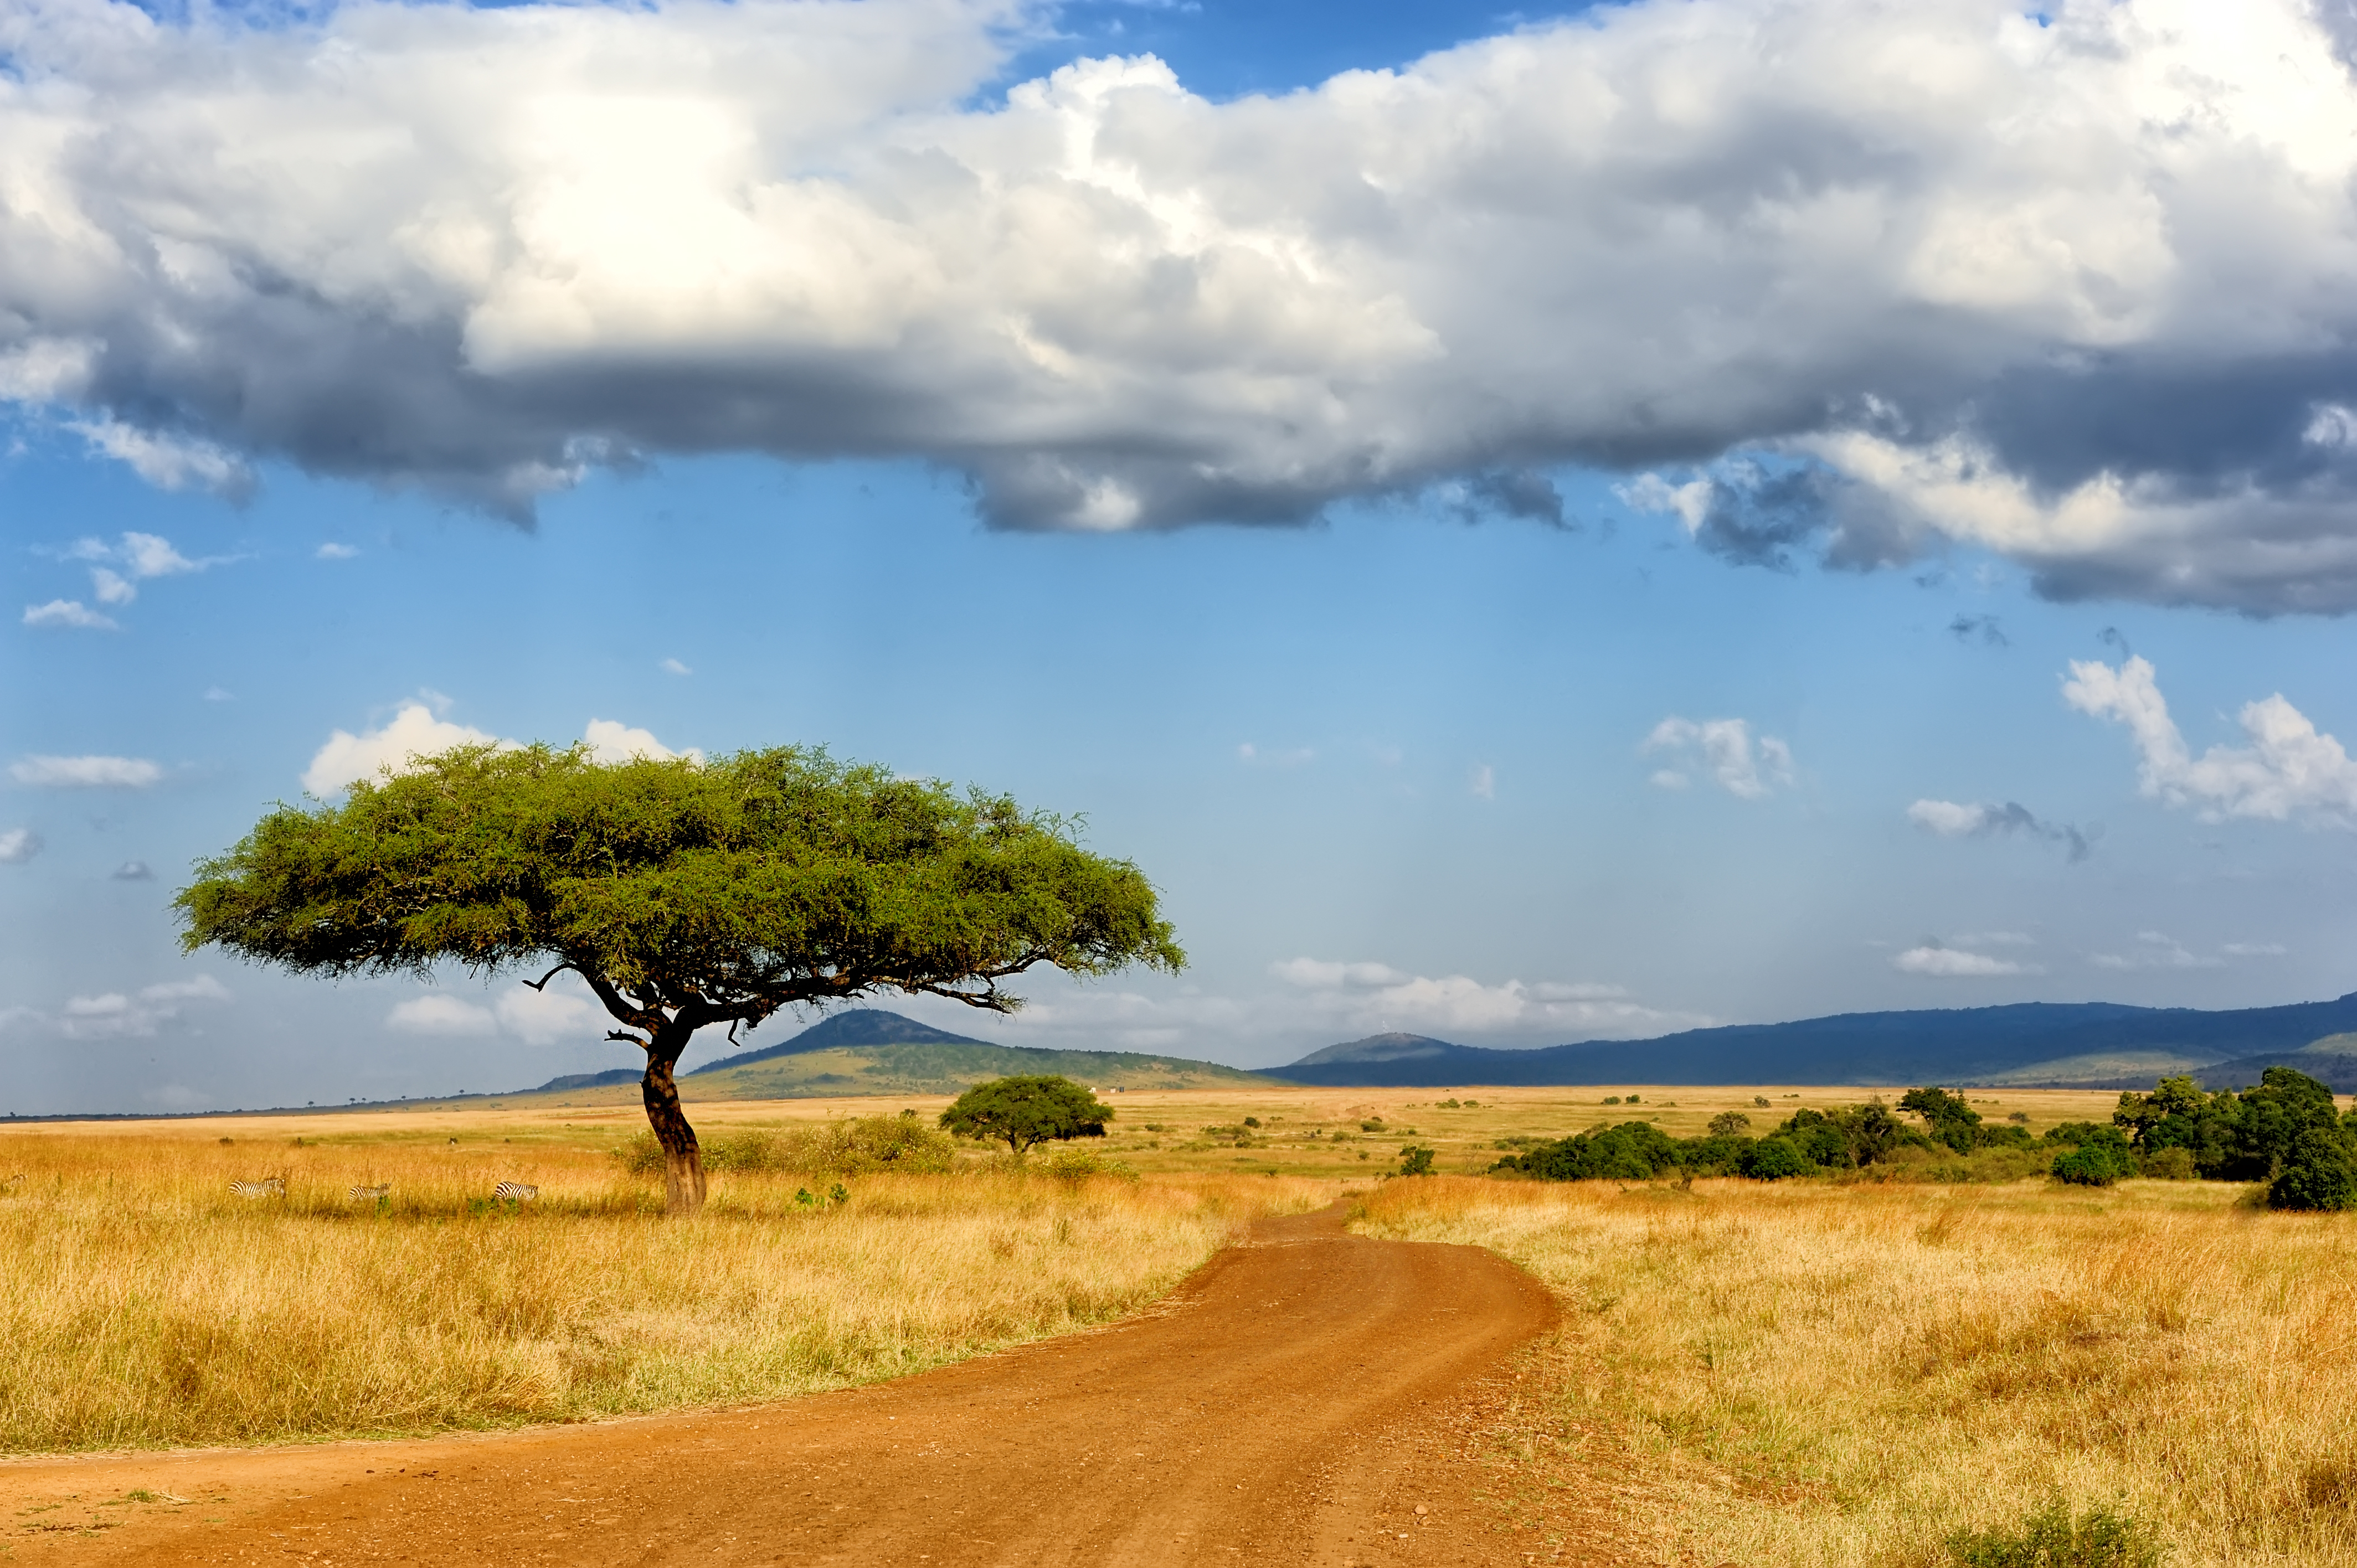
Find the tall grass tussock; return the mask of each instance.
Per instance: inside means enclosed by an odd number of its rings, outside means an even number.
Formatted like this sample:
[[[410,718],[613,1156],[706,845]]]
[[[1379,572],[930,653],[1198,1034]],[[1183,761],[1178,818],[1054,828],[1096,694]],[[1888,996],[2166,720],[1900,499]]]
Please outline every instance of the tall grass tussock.
[[[1532,1270],[1566,1301],[1566,1327],[1550,1355],[1557,1473],[1568,1478],[1595,1444],[1633,1459],[1660,1492],[1631,1526],[1655,1533],[1669,1560],[1703,1563],[2064,1568],[2064,1564],[2357,1564],[2357,1220],[2267,1212],[2233,1185],[2129,1181],[2113,1188],[1698,1181],[1689,1185],[1512,1183],[1442,1177],[1392,1181],[1365,1201],[1355,1226],[1370,1235],[1483,1244]]]
[[[468,1139],[357,1144],[43,1133],[0,1138],[0,1162],[23,1178],[0,1186],[0,1451],[17,1453],[425,1433],[780,1397],[896,1375],[1119,1316],[1167,1291],[1258,1214],[1318,1207],[1332,1198],[1330,1183],[1221,1175],[1141,1182],[956,1165],[927,1129],[850,1128],[843,1121],[770,1135],[759,1162],[723,1166],[700,1219],[665,1219],[660,1187],[604,1150]],[[509,1178],[538,1186],[529,1205],[492,1201],[493,1184]],[[281,1177],[284,1194],[235,1197],[230,1182]],[[823,1170],[845,1192],[813,1203],[804,1178]],[[381,1185],[387,1197],[354,1199],[351,1188]]]

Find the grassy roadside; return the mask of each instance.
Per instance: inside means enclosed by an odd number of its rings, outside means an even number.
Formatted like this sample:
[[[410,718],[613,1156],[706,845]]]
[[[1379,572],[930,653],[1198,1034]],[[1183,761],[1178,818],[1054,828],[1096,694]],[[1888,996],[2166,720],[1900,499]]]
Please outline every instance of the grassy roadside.
[[[2081,1510],[2105,1507],[2154,1526],[2172,1564],[2357,1564],[2357,1223],[2343,1216],[2277,1216],[2236,1206],[2241,1187],[2136,1181],[2098,1195],[2029,1184],[1992,1187],[1711,1182],[1679,1187],[1501,1183],[1440,1177],[1388,1183],[1366,1199],[1355,1228],[1373,1235],[1481,1244],[1531,1269],[1566,1301],[1566,1326],[1544,1362],[1552,1410],[1521,1439],[1535,1483],[1569,1477],[1587,1452],[1644,1476],[1649,1514],[1671,1561],[1770,1565],[1946,1564],[1955,1531],[2013,1528],[2058,1499]]]
[[[894,1376],[1120,1316],[1167,1291],[1257,1214],[1321,1207],[1335,1196],[1332,1183],[1219,1175],[1138,1181],[994,1173],[852,1177],[844,1203],[825,1202],[826,1183],[790,1174],[730,1176],[699,1220],[665,1221],[657,1190],[596,1147],[508,1144],[479,1122],[468,1143],[328,1144],[50,1133],[0,1144],[0,1452],[20,1453],[421,1434],[780,1397]],[[275,1172],[285,1180],[284,1197],[235,1198],[228,1181]],[[540,1198],[522,1208],[487,1201],[493,1181],[536,1181]],[[349,1198],[350,1186],[390,1182],[394,1197],[382,1204]]]

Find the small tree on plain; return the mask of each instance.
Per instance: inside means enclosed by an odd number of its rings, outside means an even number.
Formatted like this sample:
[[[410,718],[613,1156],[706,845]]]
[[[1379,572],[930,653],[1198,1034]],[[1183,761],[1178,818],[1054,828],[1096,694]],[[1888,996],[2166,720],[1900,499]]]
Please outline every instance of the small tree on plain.
[[[1134,865],[1082,851],[1070,821],[1021,810],[1012,800],[834,761],[822,751],[783,747],[711,758],[597,764],[585,748],[459,746],[353,786],[345,804],[281,805],[226,855],[203,863],[177,900],[187,950],[214,944],[247,960],[328,976],[430,973],[446,963],[479,975],[539,971],[535,989],[570,970],[623,1027],[608,1035],[645,1051],[642,1101],[663,1156],[669,1209],[686,1213],[702,1206],[706,1184],[695,1134],[681,1110],[673,1069],[697,1030],[757,1026],[787,1006],[837,1004],[881,990],[934,995],[1002,1014],[1021,1004],[998,983],[1040,964],[1098,976],[1136,961],[1175,972],[1185,961],[1150,885]]]
[[[1039,1143],[1103,1136],[1115,1112],[1096,1100],[1091,1090],[1060,1076],[1010,1076],[970,1087],[940,1118],[941,1126],[955,1134],[982,1141],[1006,1141],[1017,1159]]]

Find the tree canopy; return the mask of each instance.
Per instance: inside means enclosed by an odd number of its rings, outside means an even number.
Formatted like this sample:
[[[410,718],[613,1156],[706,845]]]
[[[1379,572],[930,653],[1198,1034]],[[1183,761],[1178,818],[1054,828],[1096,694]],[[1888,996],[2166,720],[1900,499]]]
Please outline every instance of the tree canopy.
[[[820,750],[784,746],[716,757],[600,765],[582,747],[533,746],[462,746],[353,786],[345,803],[280,804],[227,854],[204,863],[176,901],[188,950],[213,944],[246,959],[326,976],[525,972],[536,986],[571,970],[648,1056],[644,1092],[676,1209],[700,1203],[704,1181],[693,1132],[680,1113],[671,1069],[697,1028],[754,1026],[788,1006],[840,1003],[881,990],[929,994],[1001,1013],[1021,1005],[999,983],[1040,964],[1095,976],[1137,962],[1173,972],[1186,961],[1148,881],[1134,865],[1082,849],[1077,821],[1023,810],[1011,799],[834,760]]]
[[[989,1141],[1006,1141],[1017,1157],[1033,1145],[1045,1141],[1104,1136],[1105,1123],[1115,1116],[1114,1110],[1096,1101],[1092,1090],[1060,1076],[1032,1077],[1010,1076],[973,1086],[941,1116],[940,1124],[957,1135]]]

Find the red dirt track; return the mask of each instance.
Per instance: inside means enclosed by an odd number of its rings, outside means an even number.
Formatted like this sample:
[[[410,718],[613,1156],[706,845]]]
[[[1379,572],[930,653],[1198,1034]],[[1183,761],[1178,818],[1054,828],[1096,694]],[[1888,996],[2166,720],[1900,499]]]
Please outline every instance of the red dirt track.
[[[1546,1551],[1492,1530],[1466,1469],[1435,1465],[1429,1441],[1479,1379],[1554,1321],[1551,1299],[1530,1277],[1480,1249],[1373,1240],[1345,1234],[1340,1211],[1265,1221],[1151,1312],[1119,1325],[870,1388],[731,1411],[428,1440],[0,1463],[0,1563],[868,1564],[1176,1565],[1189,1564],[1520,1565]],[[195,1501],[93,1507],[139,1488]],[[121,1521],[93,1535],[66,1527],[109,1516]],[[25,1511],[73,1496],[55,1512]]]

